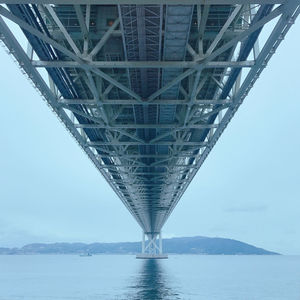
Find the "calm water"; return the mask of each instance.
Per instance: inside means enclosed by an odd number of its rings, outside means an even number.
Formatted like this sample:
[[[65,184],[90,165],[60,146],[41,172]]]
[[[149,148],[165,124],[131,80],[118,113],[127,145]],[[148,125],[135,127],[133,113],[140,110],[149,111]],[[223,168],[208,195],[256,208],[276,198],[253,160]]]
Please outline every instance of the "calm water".
[[[90,257],[83,257],[68,255],[28,255],[24,256],[0,256],[0,300],[38,299],[42,300],[89,299],[93,300],[158,299],[174,300],[178,299],[233,300],[277,299],[300,300],[300,256],[190,256],[186,255],[178,256],[170,256],[168,260],[153,261],[149,260],[136,260],[133,256],[97,255]]]

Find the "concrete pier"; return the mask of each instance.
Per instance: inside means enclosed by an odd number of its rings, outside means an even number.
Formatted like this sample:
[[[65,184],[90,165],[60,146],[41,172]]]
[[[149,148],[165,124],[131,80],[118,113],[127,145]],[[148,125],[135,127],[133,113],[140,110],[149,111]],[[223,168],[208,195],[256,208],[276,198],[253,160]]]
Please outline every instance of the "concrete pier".
[[[168,259],[168,255],[166,254],[153,254],[141,253],[136,255],[136,259]]]

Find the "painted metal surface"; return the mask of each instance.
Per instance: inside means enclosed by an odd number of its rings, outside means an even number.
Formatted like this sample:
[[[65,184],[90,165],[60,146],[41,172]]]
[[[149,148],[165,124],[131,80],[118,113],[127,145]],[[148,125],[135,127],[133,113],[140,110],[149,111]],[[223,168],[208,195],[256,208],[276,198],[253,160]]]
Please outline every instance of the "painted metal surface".
[[[216,1],[186,1],[185,6],[173,1],[139,1],[139,6],[133,1],[110,1],[110,5],[104,1],[72,1],[72,5],[63,5],[61,1],[2,1],[8,6],[0,5],[0,38],[7,49],[15,58],[18,64],[92,161],[137,221],[150,242],[151,247],[143,246],[144,251],[149,248],[162,252],[162,245],[153,244],[172,211],[222,133],[299,14],[300,1]],[[7,19],[19,24],[29,44],[27,53],[6,24]],[[258,50],[258,42],[261,29],[271,21],[273,28],[268,38]],[[49,76],[49,83],[39,72],[45,68]]]

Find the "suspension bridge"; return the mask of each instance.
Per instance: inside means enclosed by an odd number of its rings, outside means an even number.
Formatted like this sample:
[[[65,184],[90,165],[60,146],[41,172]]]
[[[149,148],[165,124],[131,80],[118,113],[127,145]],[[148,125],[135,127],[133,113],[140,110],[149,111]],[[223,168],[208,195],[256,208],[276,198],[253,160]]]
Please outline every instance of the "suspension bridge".
[[[161,229],[190,183],[278,47],[300,12],[300,0],[294,0],[114,0],[0,0],[0,40],[39,93],[107,181],[143,230],[142,253],[138,258],[156,257],[165,259],[162,249]],[[10,29],[9,22],[14,22],[23,32],[22,38]]]

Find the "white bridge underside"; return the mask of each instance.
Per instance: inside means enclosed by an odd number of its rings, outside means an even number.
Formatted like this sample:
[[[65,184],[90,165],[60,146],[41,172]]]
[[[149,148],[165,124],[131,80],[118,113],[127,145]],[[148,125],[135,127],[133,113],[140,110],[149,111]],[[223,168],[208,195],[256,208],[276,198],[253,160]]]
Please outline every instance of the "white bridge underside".
[[[149,238],[157,236],[176,205],[222,133],[299,14],[299,0],[274,1],[270,0],[244,1],[209,0],[205,1],[177,1],[96,1],[16,1],[0,1],[0,39],[47,102],[105,178]],[[28,42],[26,47],[7,26],[8,19],[21,27]],[[258,42],[261,30],[271,21],[271,27],[266,40]],[[49,80],[40,74],[44,68],[48,71]]]

